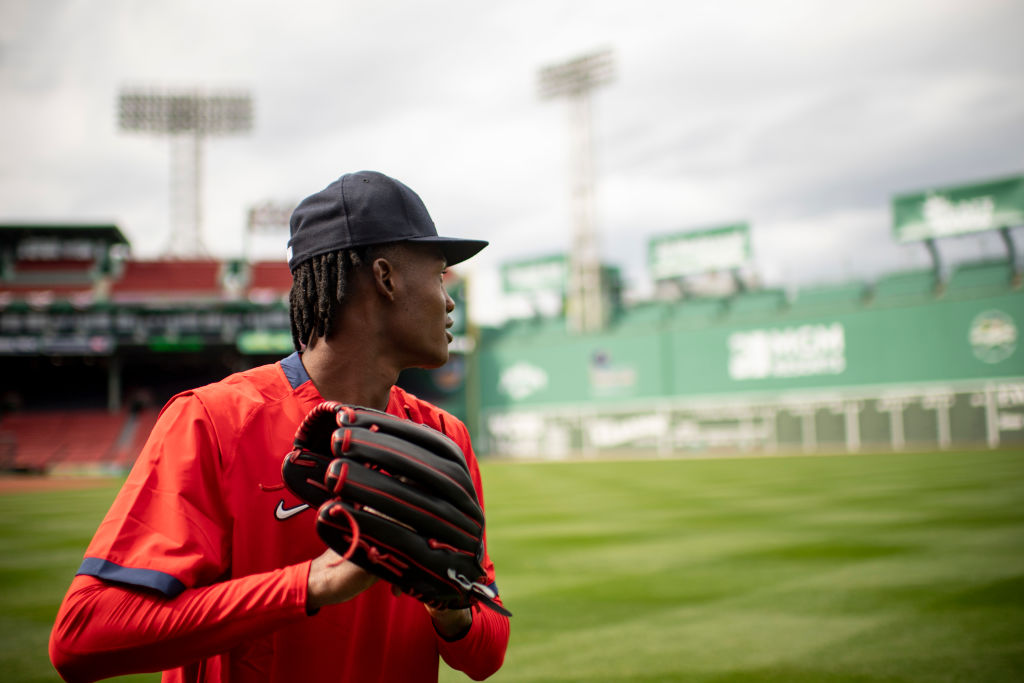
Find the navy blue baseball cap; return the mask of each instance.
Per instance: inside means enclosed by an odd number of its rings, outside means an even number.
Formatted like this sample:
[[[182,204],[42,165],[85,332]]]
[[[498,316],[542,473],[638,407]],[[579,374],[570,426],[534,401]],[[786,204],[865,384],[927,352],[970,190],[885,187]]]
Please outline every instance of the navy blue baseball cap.
[[[449,266],[466,260],[487,246],[487,241],[438,236],[435,225],[420,197],[403,183],[379,172],[362,171],[343,175],[322,190],[302,200],[291,215],[288,248],[288,264],[293,273],[297,266],[317,255],[344,249],[396,242],[435,244],[441,249]]]

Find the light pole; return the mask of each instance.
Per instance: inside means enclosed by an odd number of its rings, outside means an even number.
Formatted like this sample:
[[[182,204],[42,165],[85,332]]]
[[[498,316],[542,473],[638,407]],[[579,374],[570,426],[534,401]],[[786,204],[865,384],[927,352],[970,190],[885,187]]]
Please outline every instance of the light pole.
[[[122,130],[170,135],[172,139],[171,160],[171,232],[166,254],[173,257],[196,257],[206,254],[202,239],[202,141],[206,136],[238,133],[250,130],[252,125],[252,100],[246,93],[207,94],[196,91],[168,93],[129,90],[119,95],[119,125]]]
[[[594,88],[611,82],[614,73],[611,50],[603,50],[581,56],[562,63],[542,68],[539,73],[539,92],[542,99],[565,97],[569,100],[571,145],[570,156],[570,179],[573,225],[567,310],[569,322],[573,329],[584,332],[602,329],[607,319],[607,307],[602,290],[601,261],[594,217],[594,176],[591,128],[590,93]]]

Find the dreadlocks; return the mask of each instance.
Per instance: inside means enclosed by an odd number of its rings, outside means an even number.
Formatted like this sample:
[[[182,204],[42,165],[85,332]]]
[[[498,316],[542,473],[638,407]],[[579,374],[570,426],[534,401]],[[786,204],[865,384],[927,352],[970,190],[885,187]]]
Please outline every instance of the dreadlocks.
[[[296,267],[293,273],[293,282],[289,297],[292,340],[295,350],[301,350],[314,337],[325,336],[332,327],[344,298],[349,274],[367,260],[366,249],[344,249],[316,256]]]

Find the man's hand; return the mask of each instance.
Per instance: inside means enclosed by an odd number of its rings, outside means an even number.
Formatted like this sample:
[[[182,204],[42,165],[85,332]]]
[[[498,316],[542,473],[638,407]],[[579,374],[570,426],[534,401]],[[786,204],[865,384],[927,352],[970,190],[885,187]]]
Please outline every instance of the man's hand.
[[[340,603],[352,599],[373,585],[379,578],[351,562],[346,561],[335,551],[329,548],[312,562],[308,579],[307,596],[307,609],[314,610],[327,605]],[[438,633],[445,639],[455,640],[464,636],[472,625],[472,609],[442,609],[424,605],[433,622]],[[397,596],[402,594],[397,587],[392,586],[392,593]]]
[[[282,463],[282,480],[291,493],[317,511],[315,529],[321,540],[343,558],[392,584],[425,604],[458,610],[478,603],[508,617],[510,613],[501,604],[484,567],[484,514],[474,480],[461,447],[442,432],[421,424],[367,408],[326,401],[309,411],[296,431],[292,449]],[[337,593],[332,589],[326,592],[340,599],[348,599],[360,591]]]
[[[435,628],[440,635],[447,640],[456,640],[467,634],[472,624],[472,613],[469,608],[459,609],[439,609],[424,605],[434,622]]]
[[[327,605],[340,603],[352,599],[375,583],[379,579],[353,563],[346,561],[332,549],[327,549],[324,553],[312,561],[308,578],[307,593],[307,609],[314,610]]]

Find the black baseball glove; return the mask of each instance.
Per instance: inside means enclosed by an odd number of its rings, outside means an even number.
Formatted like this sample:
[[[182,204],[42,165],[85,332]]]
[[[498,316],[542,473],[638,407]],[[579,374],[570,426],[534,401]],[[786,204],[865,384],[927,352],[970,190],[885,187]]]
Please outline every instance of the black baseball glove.
[[[282,469],[284,484],[297,496],[318,510],[317,533],[330,548],[369,572],[392,583],[402,591],[436,608],[463,608],[477,602],[509,617],[510,613],[498,603],[482,566],[484,554],[484,516],[463,453],[456,443],[437,430],[370,409],[328,401],[313,408],[297,430],[292,451],[285,457]]]

